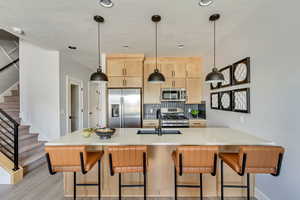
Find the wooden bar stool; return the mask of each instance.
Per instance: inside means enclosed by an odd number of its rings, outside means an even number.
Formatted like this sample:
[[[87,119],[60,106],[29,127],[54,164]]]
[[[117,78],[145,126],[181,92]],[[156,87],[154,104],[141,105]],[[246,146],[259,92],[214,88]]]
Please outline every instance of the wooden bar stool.
[[[241,146],[239,149],[239,153],[220,153],[221,165],[221,199],[224,200],[224,188],[243,188],[247,189],[247,199],[250,200],[250,174],[270,174],[274,176],[279,176],[281,168],[282,161],[284,150],[282,147],[274,146]],[[241,185],[224,185],[223,163],[225,163],[241,176],[244,176],[245,173],[247,173],[247,186]]]
[[[74,192],[73,196],[76,200],[76,186],[98,186],[98,199],[101,199],[101,180],[100,176],[101,164],[101,159],[103,155],[103,151],[93,152],[87,152],[87,146],[46,146],[45,149],[46,153],[46,157],[48,165],[49,172],[52,176],[58,172],[73,172],[74,178],[74,182],[73,184]],[[90,171],[98,161],[98,184],[76,184],[76,172],[80,172],[80,170],[83,175]]]
[[[115,173],[119,173],[119,199],[123,198],[122,197],[122,188],[129,187],[143,187],[144,189],[144,199],[146,199],[147,179],[147,147],[145,146],[108,146],[110,173],[112,177]],[[142,185],[128,185],[122,184],[122,174],[125,173],[140,173],[138,172],[142,172],[144,177],[144,184]]]
[[[218,147],[216,146],[180,146],[172,153],[172,157],[175,165],[174,170],[175,196],[175,200],[177,200],[177,191],[178,187],[183,188],[200,188],[200,199],[203,200],[203,187],[202,174],[206,174],[210,173],[214,177],[216,174]],[[177,173],[181,177],[184,173],[189,174],[200,174],[200,185],[177,185]]]

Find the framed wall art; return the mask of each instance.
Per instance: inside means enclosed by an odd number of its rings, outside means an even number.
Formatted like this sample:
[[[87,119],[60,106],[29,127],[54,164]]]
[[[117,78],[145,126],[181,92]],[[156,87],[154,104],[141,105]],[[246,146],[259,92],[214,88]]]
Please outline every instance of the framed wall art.
[[[221,69],[220,70],[220,71],[223,75],[225,80],[224,81],[220,83],[219,87],[221,88],[231,86],[232,84],[232,66],[229,66],[225,67]]]
[[[243,88],[245,89],[241,89],[233,90],[232,93],[232,102],[233,104],[232,111],[236,112],[249,113],[250,113],[250,89],[248,88]]]
[[[219,89],[220,87],[220,83],[212,83],[210,84],[211,90]]]
[[[248,57],[244,59],[237,62],[233,64],[232,69],[232,84],[234,85],[238,85],[248,83],[250,83],[250,57]]]
[[[220,108],[219,97],[219,93],[211,93],[211,109],[219,109]]]
[[[220,92],[219,94],[219,98],[220,100],[219,99],[220,109],[223,110],[228,111],[232,111],[232,91],[223,91],[225,92]]]

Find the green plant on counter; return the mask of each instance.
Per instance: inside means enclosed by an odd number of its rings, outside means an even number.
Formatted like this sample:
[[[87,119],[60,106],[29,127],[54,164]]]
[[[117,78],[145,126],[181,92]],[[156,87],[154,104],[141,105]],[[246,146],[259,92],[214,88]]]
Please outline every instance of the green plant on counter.
[[[193,117],[197,117],[199,113],[199,110],[193,110],[192,109],[191,114]]]

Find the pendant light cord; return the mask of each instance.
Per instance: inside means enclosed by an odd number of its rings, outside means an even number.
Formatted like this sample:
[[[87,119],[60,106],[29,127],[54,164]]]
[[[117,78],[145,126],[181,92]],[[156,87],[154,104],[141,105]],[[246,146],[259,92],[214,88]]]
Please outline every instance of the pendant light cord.
[[[155,24],[155,28],[156,34],[155,35],[156,45],[155,49],[156,63],[156,70],[158,70],[157,57],[158,55],[157,54],[158,46],[157,48],[158,44],[157,39],[158,41],[157,37],[158,39],[157,32],[157,21]]]
[[[101,39],[100,34],[100,24],[98,21],[98,62],[99,66],[98,66],[100,70],[102,70],[101,63],[101,58],[100,51],[101,53],[100,46]]]
[[[214,21],[214,67],[216,67],[216,21]]]

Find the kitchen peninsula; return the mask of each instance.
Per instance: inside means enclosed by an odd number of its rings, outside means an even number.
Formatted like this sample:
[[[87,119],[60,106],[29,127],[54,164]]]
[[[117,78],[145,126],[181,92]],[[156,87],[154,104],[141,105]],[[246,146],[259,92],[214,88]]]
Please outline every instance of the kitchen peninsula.
[[[101,149],[105,151],[107,146],[114,145],[148,145],[148,193],[150,197],[172,197],[174,192],[173,181],[173,164],[171,154],[177,145],[215,145],[219,146],[221,152],[236,152],[235,146],[242,145],[274,145],[274,143],[231,128],[185,128],[175,129],[182,132],[182,134],[176,135],[138,135],[137,131],[141,129],[131,128],[123,128],[117,129],[113,137],[107,140],[101,140],[97,135],[93,134],[88,138],[84,138],[81,131],[74,132],[55,140],[46,143],[46,146],[56,146],[65,145],[69,146],[84,145],[89,146],[89,150],[93,151]],[[114,197],[118,195],[117,176],[110,176],[109,172],[108,157],[105,153],[102,163],[102,197]],[[219,193],[220,179],[218,166],[218,172],[216,177],[208,175],[204,177],[205,183],[203,187],[205,196],[216,197]],[[229,183],[236,184],[241,184],[245,183],[245,178],[237,175],[233,172],[229,168],[225,167],[225,175]],[[73,173],[64,173],[64,184],[65,196],[72,196]],[[92,183],[96,182],[97,166],[93,170],[84,176],[78,173],[78,181],[85,183]],[[97,189],[92,187],[80,187],[77,195],[85,197],[92,197],[97,195]],[[133,184],[142,181],[142,176],[139,174],[124,175],[124,182],[127,184]],[[194,184],[198,183],[199,176],[185,175],[179,178],[179,182]],[[130,190],[124,190],[124,196],[131,197],[142,196],[144,192],[140,189],[132,189]],[[197,196],[200,191],[194,190],[182,190],[179,196]],[[229,196],[244,196],[245,192],[240,189],[227,191]],[[254,181],[250,181],[253,185],[250,187],[254,189]],[[254,175],[250,177],[254,180]],[[254,194],[253,189],[250,193]]]

